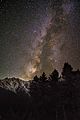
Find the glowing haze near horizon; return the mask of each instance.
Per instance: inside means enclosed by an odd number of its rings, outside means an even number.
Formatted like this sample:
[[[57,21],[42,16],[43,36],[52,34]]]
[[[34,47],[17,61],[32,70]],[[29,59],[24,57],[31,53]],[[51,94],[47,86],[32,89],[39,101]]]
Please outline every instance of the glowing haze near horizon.
[[[17,0],[19,1],[13,0],[7,0],[5,1],[1,0],[0,11],[0,63],[0,78],[9,77],[18,77],[27,80],[32,79],[35,74],[39,75],[44,71],[47,75],[55,69],[59,69],[58,70],[60,73],[64,63],[65,62],[69,62],[75,69],[80,68],[80,4],[78,0]]]

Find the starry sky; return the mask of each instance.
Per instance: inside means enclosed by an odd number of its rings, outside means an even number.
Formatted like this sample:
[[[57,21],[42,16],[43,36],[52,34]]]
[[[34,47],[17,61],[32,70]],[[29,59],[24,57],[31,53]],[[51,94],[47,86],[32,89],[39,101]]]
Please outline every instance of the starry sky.
[[[44,71],[47,75],[56,68],[60,73],[63,66],[64,62],[69,62],[74,68],[75,69],[79,68],[80,69],[80,21],[80,4],[79,0],[0,0],[0,79],[4,78],[5,77],[18,77],[27,80],[32,79],[35,74],[39,75]]]

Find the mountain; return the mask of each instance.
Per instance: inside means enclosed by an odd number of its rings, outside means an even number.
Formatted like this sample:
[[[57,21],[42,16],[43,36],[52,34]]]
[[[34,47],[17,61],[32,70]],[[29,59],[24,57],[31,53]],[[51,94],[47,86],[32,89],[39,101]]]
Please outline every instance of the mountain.
[[[29,87],[30,81],[24,81],[18,78],[6,78],[2,80],[0,80],[0,87],[5,89],[8,90],[13,91],[11,92],[17,93],[21,91],[25,93],[28,93],[29,91]]]
[[[25,116],[27,118],[28,115],[26,115],[30,112],[29,108],[30,110],[30,104],[31,106],[30,101],[29,86],[30,82],[28,81],[23,81],[17,78],[6,78],[2,80],[0,80],[0,120],[23,120]]]

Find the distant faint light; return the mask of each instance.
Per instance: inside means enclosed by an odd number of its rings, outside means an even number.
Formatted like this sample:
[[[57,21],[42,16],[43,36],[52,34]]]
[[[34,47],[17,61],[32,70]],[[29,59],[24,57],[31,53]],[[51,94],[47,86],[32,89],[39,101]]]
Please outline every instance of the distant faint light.
[[[57,60],[54,61],[57,62]]]
[[[35,31],[34,29],[33,33],[37,33],[36,29]]]

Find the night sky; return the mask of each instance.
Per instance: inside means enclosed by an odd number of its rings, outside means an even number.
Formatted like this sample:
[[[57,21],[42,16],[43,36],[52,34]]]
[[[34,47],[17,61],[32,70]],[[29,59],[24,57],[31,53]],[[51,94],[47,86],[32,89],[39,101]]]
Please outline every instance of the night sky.
[[[79,68],[80,70],[80,4],[79,0],[0,0],[0,79],[4,78],[5,77],[18,77],[24,79],[32,79],[32,78],[35,74],[40,75],[43,71],[47,74],[48,74],[56,68],[60,73],[63,66],[64,62],[69,62],[74,68],[75,69]]]

